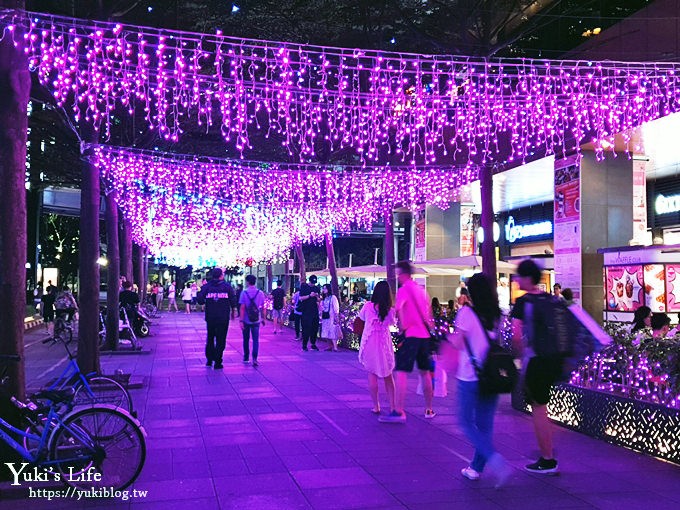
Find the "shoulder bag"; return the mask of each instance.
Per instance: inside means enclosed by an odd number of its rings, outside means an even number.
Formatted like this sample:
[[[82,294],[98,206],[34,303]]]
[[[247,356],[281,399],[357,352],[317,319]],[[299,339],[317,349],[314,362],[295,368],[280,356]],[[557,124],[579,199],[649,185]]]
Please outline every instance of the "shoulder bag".
[[[480,395],[488,396],[512,392],[518,380],[518,371],[514,363],[513,357],[509,349],[503,347],[496,342],[492,341],[486,329],[477,315],[481,327],[490,346],[485,359],[481,365],[475,356],[465,335],[462,336],[472,365],[478,380],[478,390]]]

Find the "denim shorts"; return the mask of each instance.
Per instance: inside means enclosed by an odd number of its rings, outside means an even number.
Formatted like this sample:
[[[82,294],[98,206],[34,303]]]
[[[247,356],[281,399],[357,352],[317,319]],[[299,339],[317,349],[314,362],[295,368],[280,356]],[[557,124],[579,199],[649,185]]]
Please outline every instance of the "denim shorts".
[[[414,363],[416,363],[419,370],[423,371],[427,371],[431,369],[432,358],[429,338],[424,338],[406,337],[403,342],[398,348],[395,354],[396,362],[395,370],[409,373],[413,371]]]

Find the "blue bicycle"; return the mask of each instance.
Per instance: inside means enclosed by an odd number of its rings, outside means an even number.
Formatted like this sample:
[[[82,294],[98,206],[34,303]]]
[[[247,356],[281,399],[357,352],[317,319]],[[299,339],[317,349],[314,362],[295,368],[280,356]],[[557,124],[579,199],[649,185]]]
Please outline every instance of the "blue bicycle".
[[[74,389],[73,406],[89,405],[94,403],[107,404],[124,409],[132,415],[136,416],[130,394],[119,382],[109,377],[94,373],[83,374],[80,369],[73,354],[65,341],[61,341],[67,353],[69,361],[61,375],[49,386],[46,390],[62,390],[70,387]],[[52,338],[44,339],[43,344],[57,342]]]
[[[109,487],[115,490],[122,490],[134,482],[141,472],[146,458],[146,434],[140,423],[127,412],[109,405],[95,404],[90,407],[73,410],[62,416],[60,409],[63,403],[67,403],[73,398],[73,390],[47,390],[36,394],[36,398],[48,400],[48,407],[42,410],[32,401],[24,403],[11,396],[10,401],[20,410],[24,419],[43,422],[40,434],[24,431],[0,418],[0,438],[27,462],[42,469],[54,481],[61,481],[73,487],[72,497],[77,495],[76,488],[100,488]],[[0,364],[6,367],[8,363],[19,361],[19,356],[0,355]],[[18,443],[19,439],[36,446],[29,449]],[[15,465],[15,472],[22,466]],[[0,381],[4,384],[4,376]]]

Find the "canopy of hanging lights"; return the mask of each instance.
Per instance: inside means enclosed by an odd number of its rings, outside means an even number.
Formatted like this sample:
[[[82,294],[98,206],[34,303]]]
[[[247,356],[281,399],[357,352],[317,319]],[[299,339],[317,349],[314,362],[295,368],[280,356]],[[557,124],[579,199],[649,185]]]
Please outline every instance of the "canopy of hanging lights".
[[[469,167],[370,167],[264,163],[200,157],[101,145],[90,146],[92,160],[132,227],[132,235],[136,242],[176,265],[189,264],[198,257],[223,257],[219,262],[232,263],[252,259],[259,261],[273,260],[296,244],[321,242],[330,231],[343,233],[355,228],[368,229],[396,207],[417,208],[423,204],[447,207],[460,187],[477,177],[477,169]]]
[[[285,147],[305,161],[313,160],[319,140],[333,149],[352,148],[365,165],[382,161],[386,154],[410,165],[417,161],[430,165],[447,156],[462,164],[521,161],[538,151],[547,153],[579,147],[580,143],[594,141],[597,149],[602,152],[601,142],[648,121],[678,110],[680,63],[585,62],[526,59],[489,60],[447,55],[426,55],[325,47],[164,30],[17,11],[2,11],[3,35],[24,43],[30,65],[44,85],[50,88],[59,104],[73,111],[76,117],[109,129],[113,112],[143,110],[149,128],[156,129],[165,138],[176,142],[188,125],[219,125],[225,140],[234,144],[242,155],[250,149],[253,129],[277,134]]]

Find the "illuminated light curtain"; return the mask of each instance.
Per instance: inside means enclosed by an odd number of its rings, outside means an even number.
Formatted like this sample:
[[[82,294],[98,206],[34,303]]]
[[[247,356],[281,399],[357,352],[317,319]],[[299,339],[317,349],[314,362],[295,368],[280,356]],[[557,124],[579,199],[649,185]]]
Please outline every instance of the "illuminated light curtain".
[[[368,229],[396,207],[418,208],[421,204],[434,205],[444,208],[456,197],[460,187],[477,178],[477,167],[399,166],[371,167],[251,162],[200,157],[95,144],[92,148],[93,161],[107,185],[115,190],[121,210],[130,223],[133,239],[156,255],[176,261],[193,257],[226,257],[229,262],[247,260],[270,261],[299,243],[321,243],[328,232],[344,233],[354,228]]]
[[[188,124],[219,125],[225,140],[232,142],[242,154],[251,148],[250,134],[254,128],[279,135],[291,153],[299,153],[302,162],[314,159],[315,142],[323,137],[333,150],[351,147],[367,165],[380,160],[382,149],[405,163],[434,163],[448,153],[481,164],[491,161],[513,162],[530,156],[537,151],[550,153],[592,140],[601,155],[601,142],[651,120],[678,110],[678,63],[647,63],[560,61],[529,59],[484,59],[443,55],[438,56],[312,46],[281,42],[251,40],[74,19],[45,14],[4,11],[1,21],[4,37],[14,37],[17,24],[26,28],[27,55],[42,84],[50,88],[59,104],[108,131],[115,109],[144,110],[149,127],[168,140],[177,141]]]

